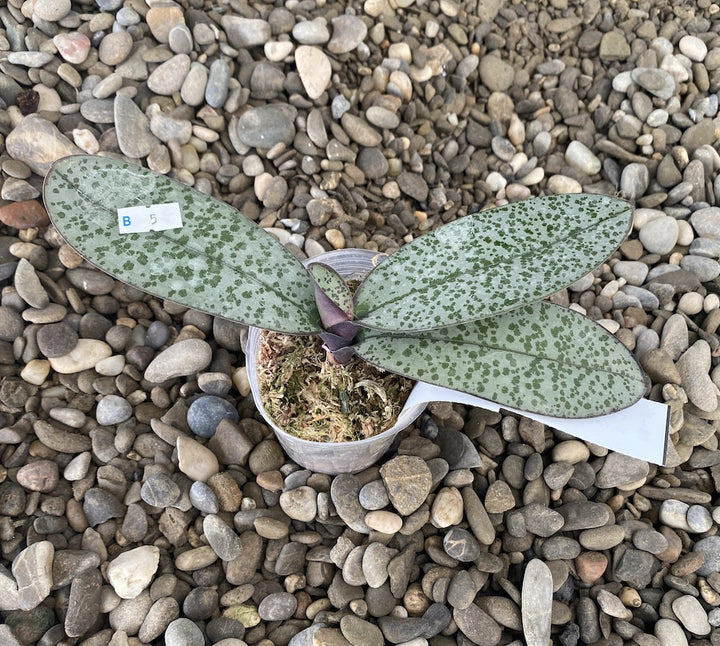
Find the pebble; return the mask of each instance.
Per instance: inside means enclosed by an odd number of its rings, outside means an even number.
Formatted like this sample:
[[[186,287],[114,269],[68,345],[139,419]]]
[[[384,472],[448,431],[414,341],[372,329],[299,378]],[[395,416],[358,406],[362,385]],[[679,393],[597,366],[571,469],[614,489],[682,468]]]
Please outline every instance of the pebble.
[[[312,487],[306,486],[302,486],[286,491],[280,494],[279,501],[280,506],[283,510],[291,519],[303,522],[310,522],[315,518],[317,511],[317,493]]]
[[[632,80],[655,97],[665,100],[671,99],[675,93],[676,89],[676,81],[670,73],[662,69],[656,68],[636,67],[631,72]]]
[[[706,57],[708,50],[706,45],[703,40],[696,36],[686,35],[679,40],[678,45],[680,52],[693,61],[702,62]]]
[[[701,604],[694,596],[688,595],[684,595],[679,597],[672,602],[672,610],[685,628],[688,631],[696,635],[702,636],[710,633],[711,627],[707,619],[707,615]]]
[[[390,502],[401,515],[408,516],[417,510],[425,501],[432,487],[432,475],[425,461],[418,457],[400,455],[386,462],[380,469],[380,474]]]
[[[55,160],[69,155],[83,153],[69,139],[62,134],[54,124],[35,114],[31,114],[23,118],[7,137],[5,143],[7,151],[14,159],[22,161],[36,173],[43,178]]]
[[[178,466],[183,473],[193,480],[204,482],[219,471],[220,466],[217,458],[213,452],[198,442],[184,435],[180,435],[177,439],[177,444]]]
[[[145,369],[145,379],[154,383],[161,383],[177,377],[190,375],[205,369],[209,365],[212,358],[212,350],[208,343],[200,339],[190,339],[178,341],[158,354]]]
[[[187,423],[191,430],[197,435],[204,438],[208,438],[214,435],[221,420],[227,419],[237,423],[240,419],[237,411],[233,405],[224,398],[214,395],[207,395],[198,398],[189,406],[187,414]]]
[[[565,158],[568,164],[587,175],[593,175],[601,171],[601,163],[595,154],[580,141],[574,140],[568,144],[565,154]]]
[[[53,544],[45,539],[30,545],[17,554],[12,563],[12,573],[17,583],[18,595],[18,609],[28,611],[35,608],[47,598],[50,593],[52,585],[52,564],[55,550]]]
[[[159,508],[164,508],[171,505],[177,501],[181,493],[180,488],[169,476],[159,473],[150,476],[143,484],[140,491],[140,495],[143,501],[151,506]]]
[[[491,54],[482,57],[479,64],[479,69],[480,79],[490,92],[505,92],[511,87],[514,77],[514,69],[508,62],[497,56]]]
[[[522,584],[522,598],[521,609],[522,625],[527,646],[539,646],[550,643],[552,598],[552,575],[547,565],[538,559],[533,559],[526,566]]]
[[[162,63],[148,76],[147,81],[149,89],[156,94],[169,96],[175,92],[179,92],[183,84],[184,79],[189,71],[191,60],[187,54],[177,54],[168,60]]]
[[[643,480],[649,473],[650,467],[647,462],[615,452],[610,452],[606,458],[595,479],[595,485],[601,488],[624,488],[623,485],[628,485]]]
[[[133,599],[139,596],[141,592],[147,588],[158,568],[160,552],[156,546],[144,545],[119,554],[109,563],[106,576],[115,593],[122,599]]]
[[[443,487],[437,493],[432,505],[430,512],[430,520],[435,527],[444,528],[460,523],[463,515],[463,503],[461,493],[454,487]]]
[[[679,231],[677,222],[674,218],[667,216],[663,216],[649,221],[640,229],[639,238],[646,250],[650,253],[656,253],[662,255],[669,254],[677,242]]]
[[[679,373],[684,387],[691,402],[703,411],[714,411],[717,407],[718,390],[708,375],[708,371],[710,367],[710,347],[706,341],[698,340],[680,356],[676,364]]]
[[[49,493],[53,491],[57,485],[59,480],[59,469],[55,462],[48,460],[36,460],[23,466],[18,470],[16,475],[18,484],[29,490],[44,493]]]
[[[291,143],[295,135],[295,128],[293,124],[296,110],[290,106],[272,104],[253,108],[243,113],[237,121],[237,136],[241,142],[248,146],[260,149],[269,149],[280,143],[287,145]]]
[[[95,339],[80,338],[71,351],[63,355],[48,358],[50,365],[55,372],[62,374],[75,374],[92,368],[101,360],[111,356],[113,350],[105,342]]]
[[[95,417],[98,424],[105,426],[119,424],[127,420],[131,417],[133,412],[132,405],[124,398],[117,395],[107,395],[98,402],[95,413]]]
[[[166,646],[204,646],[205,639],[201,630],[197,624],[189,619],[183,617],[174,620],[170,622],[165,631],[164,638]]]
[[[231,561],[240,556],[242,552],[242,544],[237,534],[218,516],[214,514],[208,514],[203,521],[203,531],[209,544],[217,555],[224,561]]]
[[[351,15],[340,15],[332,19],[332,36],[327,45],[328,50],[334,54],[343,54],[348,53],[356,49],[365,39],[368,30],[367,26],[359,17]]]

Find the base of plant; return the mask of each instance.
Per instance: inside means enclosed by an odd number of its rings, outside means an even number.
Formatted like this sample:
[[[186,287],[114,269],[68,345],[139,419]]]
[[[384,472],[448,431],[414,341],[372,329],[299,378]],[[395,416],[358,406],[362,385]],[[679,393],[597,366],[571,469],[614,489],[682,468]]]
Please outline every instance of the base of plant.
[[[322,340],[316,336],[298,336],[262,331],[258,359],[258,381],[265,411],[280,428],[301,439],[320,442],[345,442],[366,439],[391,428],[395,423],[414,385],[412,380],[379,369],[356,357],[343,366],[331,360],[322,346]]]

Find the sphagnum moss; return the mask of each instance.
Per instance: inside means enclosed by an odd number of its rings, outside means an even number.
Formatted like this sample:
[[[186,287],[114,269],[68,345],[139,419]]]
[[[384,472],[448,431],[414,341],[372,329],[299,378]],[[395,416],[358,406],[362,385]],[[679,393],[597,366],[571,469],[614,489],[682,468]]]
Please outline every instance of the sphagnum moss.
[[[260,368],[258,377],[265,410],[273,421],[287,432],[305,440],[321,442],[343,442],[365,439],[393,427],[414,385],[412,380],[379,369],[356,357],[344,365],[329,360],[321,338],[314,336],[295,336],[265,331],[261,334],[258,361]]]

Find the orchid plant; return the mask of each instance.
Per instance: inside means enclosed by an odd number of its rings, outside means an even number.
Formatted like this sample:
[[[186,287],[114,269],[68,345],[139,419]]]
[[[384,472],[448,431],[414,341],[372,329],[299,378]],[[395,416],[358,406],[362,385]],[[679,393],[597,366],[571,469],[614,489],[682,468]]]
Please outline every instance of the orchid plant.
[[[629,203],[609,196],[584,194],[556,195],[522,201],[469,215],[419,237],[390,255],[366,276],[353,295],[336,271],[319,263],[306,268],[275,238],[227,204],[162,175],[121,160],[92,156],[73,156],[56,161],[45,180],[44,201],[55,227],[70,245],[101,270],[152,295],[251,326],[294,335],[320,335],[336,360],[344,363],[354,354],[374,365],[403,376],[467,392],[509,407],[556,417],[590,417],[611,413],[635,403],[647,391],[645,376],[630,352],[602,327],[578,313],[542,300],[580,279],[605,261],[626,237],[633,218]],[[176,204],[182,219],[161,225],[153,210]],[[133,218],[122,213],[140,214],[148,224],[143,230],[125,227]]]

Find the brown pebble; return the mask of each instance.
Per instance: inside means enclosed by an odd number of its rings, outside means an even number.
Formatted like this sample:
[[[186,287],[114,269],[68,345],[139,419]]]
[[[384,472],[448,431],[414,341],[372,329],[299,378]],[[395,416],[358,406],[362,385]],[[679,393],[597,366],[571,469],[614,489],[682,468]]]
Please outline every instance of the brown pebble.
[[[403,597],[403,604],[407,610],[410,616],[421,617],[427,610],[431,603],[430,599],[423,592],[421,584],[416,582],[409,585]]]
[[[578,577],[585,583],[591,584],[601,578],[605,572],[608,564],[608,559],[602,552],[583,552],[575,558],[575,564]]]
[[[240,508],[243,496],[241,491],[237,483],[230,473],[226,472],[222,472],[211,476],[206,482],[210,486],[217,497],[221,510],[228,512],[237,512]]]
[[[284,484],[284,479],[282,473],[276,469],[272,471],[267,471],[259,473],[256,478],[256,481],[259,486],[271,492],[276,493],[282,491]]]
[[[672,528],[671,528],[664,525],[659,528],[659,532],[667,539],[668,545],[667,549],[655,555],[659,560],[670,563],[675,563],[678,559],[682,551],[682,540]]]
[[[26,229],[36,227],[48,226],[50,222],[48,215],[44,207],[36,200],[26,200],[0,206],[0,221],[6,225],[18,229]]]
[[[691,552],[680,557],[672,566],[670,571],[672,575],[682,577],[695,572],[705,563],[705,555],[701,552]]]
[[[49,493],[53,491],[58,484],[59,476],[59,470],[57,464],[49,460],[41,459],[27,464],[20,468],[17,473],[17,482],[22,486],[32,491],[37,491],[43,493]]]

